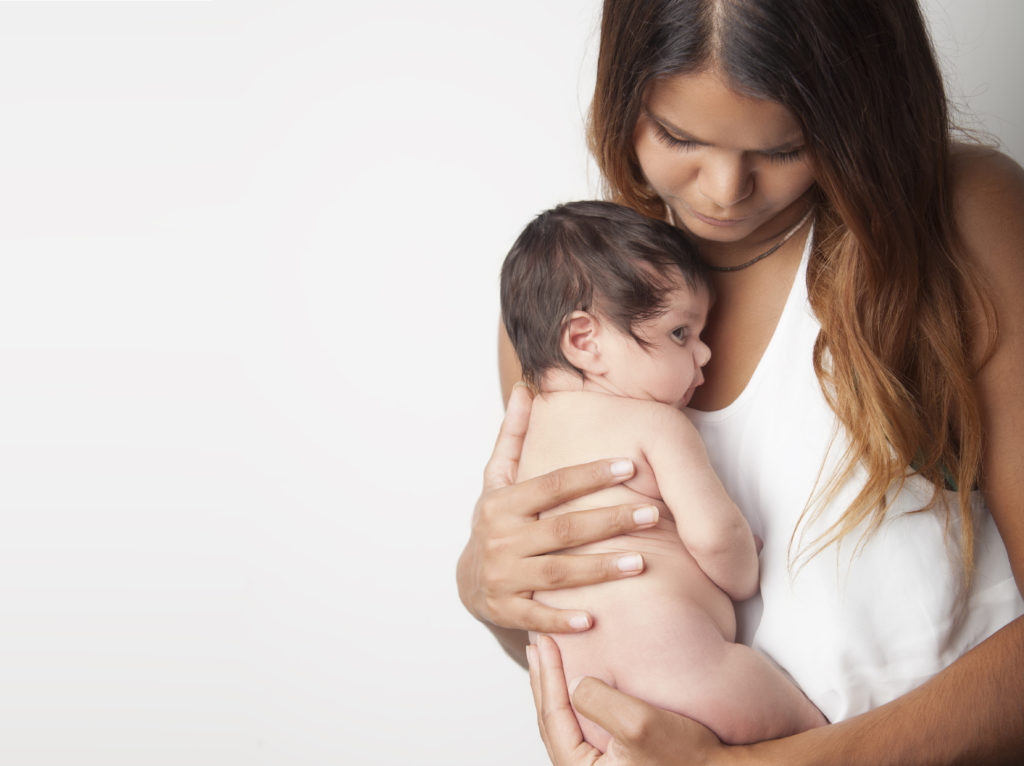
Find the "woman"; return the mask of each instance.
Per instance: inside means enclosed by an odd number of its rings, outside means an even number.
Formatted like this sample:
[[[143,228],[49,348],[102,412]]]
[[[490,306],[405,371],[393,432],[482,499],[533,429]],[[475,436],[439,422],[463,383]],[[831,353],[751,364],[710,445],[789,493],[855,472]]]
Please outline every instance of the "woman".
[[[919,9],[913,0],[720,0],[606,0],[591,129],[592,146],[614,200],[685,227],[716,274],[717,303],[704,338],[716,353],[690,406],[723,481],[762,538],[762,617],[748,607],[747,636],[791,673],[834,724],[787,738],[743,748],[726,748],[700,726],[585,679],[572,693],[575,708],[614,734],[604,757],[581,742],[554,643],[543,638],[528,652],[543,737],[554,763],[1016,763],[1024,749],[1024,636],[1021,593],[1024,588],[1024,390],[1024,222],[1024,171],[994,151],[952,145],[943,87]],[[529,599],[531,592],[627,576],[612,558],[554,552],[634,528],[630,508],[599,509],[537,522],[538,511],[616,481],[613,458],[514,486],[517,450],[529,415],[528,397],[516,390],[488,470],[472,534],[458,566],[462,600],[520,662],[526,653],[525,631],[564,632],[590,628],[588,614],[548,610]],[[518,373],[503,338],[502,380],[507,394]]]

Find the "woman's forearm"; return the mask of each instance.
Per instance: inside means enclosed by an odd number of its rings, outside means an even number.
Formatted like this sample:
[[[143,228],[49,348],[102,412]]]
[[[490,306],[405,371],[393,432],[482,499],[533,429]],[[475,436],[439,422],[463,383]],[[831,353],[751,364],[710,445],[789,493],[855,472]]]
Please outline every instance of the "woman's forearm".
[[[812,730],[787,738],[734,749],[738,763],[822,766],[868,765],[873,766],[921,766],[936,764],[1020,764],[1024,758],[1024,616],[1012,622],[923,685],[889,704],[843,722]]]

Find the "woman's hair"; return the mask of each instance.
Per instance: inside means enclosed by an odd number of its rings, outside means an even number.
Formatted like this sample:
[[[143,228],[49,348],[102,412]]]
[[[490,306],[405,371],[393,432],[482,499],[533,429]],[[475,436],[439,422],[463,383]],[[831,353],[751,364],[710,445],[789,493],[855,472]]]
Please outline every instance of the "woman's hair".
[[[862,525],[871,532],[883,522],[888,492],[899,487],[910,467],[937,487],[956,487],[963,532],[961,547],[968,572],[972,562],[970,491],[979,484],[982,452],[981,420],[972,385],[974,370],[969,354],[978,331],[968,323],[967,306],[980,301],[988,321],[980,338],[992,346],[995,329],[994,311],[961,257],[951,197],[950,119],[941,75],[917,0],[605,0],[596,86],[590,117],[590,143],[612,200],[661,218],[667,211],[644,177],[634,149],[634,130],[651,84],[674,75],[718,71],[738,93],[783,104],[801,125],[816,181],[817,220],[814,249],[807,276],[809,298],[821,325],[812,360],[824,394],[846,430],[849,445],[837,474],[819,488],[814,505],[820,509],[860,463],[868,470],[868,481],[840,519],[814,541],[818,551]]]
[[[680,277],[691,291],[712,291],[708,270],[683,232],[663,221],[648,218],[626,207],[599,200],[567,203],[540,214],[525,227],[508,254],[501,270],[501,304],[503,321],[522,367],[523,380],[536,391],[543,373],[555,367],[581,372],[567,361],[561,350],[561,333],[573,310],[581,310],[599,314],[620,331],[633,337],[642,347],[648,344],[635,333],[634,326],[665,313],[669,293],[678,286]]]

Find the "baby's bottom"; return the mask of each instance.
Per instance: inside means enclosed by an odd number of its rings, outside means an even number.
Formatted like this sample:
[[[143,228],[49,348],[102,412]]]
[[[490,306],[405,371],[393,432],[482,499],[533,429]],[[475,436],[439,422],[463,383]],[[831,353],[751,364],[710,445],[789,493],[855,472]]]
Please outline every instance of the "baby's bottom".
[[[642,592],[635,580],[632,588],[621,592],[625,597],[604,598],[593,628],[585,633],[554,635],[561,652],[567,680],[582,676],[596,677],[626,693],[691,718],[710,728],[723,741],[730,744],[746,743],[784,736],[828,723],[806,696],[767,658],[744,645],[729,642],[705,610],[688,601],[670,603]],[[578,717],[584,736],[590,743],[604,751],[610,738],[608,733],[582,716]]]

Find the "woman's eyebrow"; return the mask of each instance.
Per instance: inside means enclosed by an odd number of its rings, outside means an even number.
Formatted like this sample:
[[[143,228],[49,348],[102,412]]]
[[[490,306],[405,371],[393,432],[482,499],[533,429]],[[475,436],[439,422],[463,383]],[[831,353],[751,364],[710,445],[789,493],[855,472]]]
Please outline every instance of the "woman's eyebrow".
[[[709,145],[713,143],[701,139],[688,132],[681,129],[670,121],[653,113],[649,108],[643,108],[646,116],[674,136],[682,140],[704,145]],[[786,141],[776,146],[749,150],[758,153],[765,154],[784,153],[804,146],[804,137],[799,136]]]

